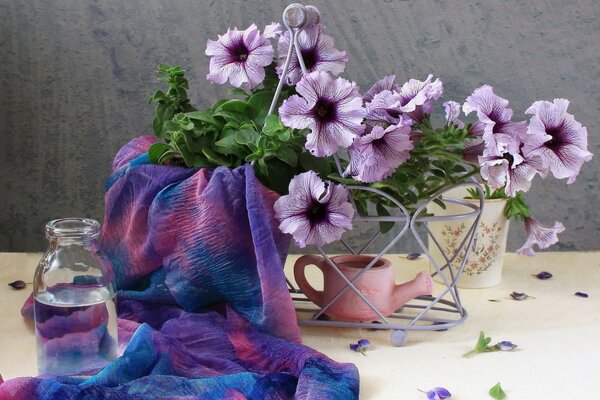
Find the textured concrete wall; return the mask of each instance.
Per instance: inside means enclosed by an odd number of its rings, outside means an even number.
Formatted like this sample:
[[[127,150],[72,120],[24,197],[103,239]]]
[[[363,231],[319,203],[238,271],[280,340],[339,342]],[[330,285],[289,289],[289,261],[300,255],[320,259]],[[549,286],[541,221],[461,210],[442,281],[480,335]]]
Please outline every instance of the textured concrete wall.
[[[204,78],[209,65],[204,53],[206,39],[215,37],[229,26],[247,27],[254,20],[260,27],[278,17],[288,1],[264,0],[260,1],[72,0],[0,0],[0,251],[40,250],[45,246],[42,227],[49,218],[74,215],[101,218],[104,182],[109,174],[111,159],[120,146],[136,135],[150,132],[153,110],[146,100],[157,86],[154,71],[157,63],[164,62],[185,66],[192,84],[191,94],[198,105],[205,105],[229,88],[210,85]],[[357,81],[363,89],[379,77],[395,71],[400,80],[426,76],[429,71],[441,77],[446,86],[445,99],[463,100],[475,87],[488,82],[501,95],[509,99],[518,117],[533,100],[566,97],[572,101],[571,111],[589,130],[590,150],[598,155],[586,166],[575,185],[567,186],[563,181],[538,182],[527,197],[537,215],[547,223],[561,219],[567,228],[558,249],[600,250],[600,195],[598,175],[600,163],[599,115],[600,109],[600,3],[596,0],[449,1],[435,0],[405,1],[315,0],[338,49],[347,51],[351,59],[344,77]],[[522,227],[514,224],[508,246],[514,250],[523,239]],[[365,236],[368,227],[359,227],[352,235],[355,241]],[[414,249],[414,242],[406,241],[400,249]]]

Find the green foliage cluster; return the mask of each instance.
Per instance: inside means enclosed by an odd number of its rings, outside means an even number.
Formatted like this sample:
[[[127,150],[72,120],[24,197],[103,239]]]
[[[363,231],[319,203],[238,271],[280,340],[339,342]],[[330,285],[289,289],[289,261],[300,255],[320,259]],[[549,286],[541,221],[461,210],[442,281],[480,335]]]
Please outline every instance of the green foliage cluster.
[[[249,162],[253,163],[257,177],[266,186],[280,194],[287,193],[289,181],[297,174],[312,169],[326,176],[331,171],[330,160],[315,158],[304,149],[305,141],[305,131],[285,127],[277,115],[267,115],[269,107],[273,98],[277,81],[274,67],[269,67],[263,84],[250,92],[240,89],[233,89],[229,93],[236,98],[218,100],[209,108],[200,110],[192,106],[187,94],[189,83],[180,67],[161,64],[158,68],[158,78],[169,86],[168,91],[157,90],[150,99],[150,103],[156,103],[156,115],[153,122],[154,134],[163,141],[154,144],[149,150],[150,161],[154,163],[213,168],[219,166],[234,168]]]
[[[420,202],[430,198],[443,189],[451,185],[462,182],[479,173],[478,166],[465,162],[462,153],[466,143],[470,142],[469,131],[470,125],[460,128],[455,125],[444,126],[436,129],[432,127],[429,116],[425,116],[421,122],[413,126],[414,146],[410,153],[410,158],[398,167],[393,175],[383,181],[373,183],[368,185],[386,193],[398,200],[412,213]],[[358,212],[362,215],[366,215],[369,201],[375,203],[377,214],[387,216],[394,213],[391,209],[396,208],[392,202],[371,192],[363,191],[354,191],[353,195]],[[334,174],[329,178],[348,185],[365,185],[363,183]],[[394,226],[392,222],[381,222],[380,228],[384,234]],[[444,203],[437,197],[434,201],[444,209]]]

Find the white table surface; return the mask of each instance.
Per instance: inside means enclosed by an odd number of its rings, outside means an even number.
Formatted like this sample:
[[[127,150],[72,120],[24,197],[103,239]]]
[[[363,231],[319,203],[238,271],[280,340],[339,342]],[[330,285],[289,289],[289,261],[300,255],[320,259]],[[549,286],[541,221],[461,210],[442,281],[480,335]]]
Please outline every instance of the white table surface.
[[[503,282],[497,287],[486,289],[464,289],[459,292],[470,316],[464,324],[443,332],[409,332],[409,342],[403,347],[394,347],[390,344],[388,331],[313,327],[302,327],[304,343],[326,354],[334,360],[355,363],[360,370],[361,399],[426,399],[425,395],[416,390],[444,386],[452,392],[454,400],[489,400],[488,389],[500,381],[509,400],[566,399],[600,399],[598,384],[600,373],[600,253],[548,253],[529,258],[510,254],[506,256]],[[35,341],[32,326],[22,319],[19,310],[30,289],[17,291],[7,286],[9,282],[20,279],[30,282],[40,254],[0,253],[0,373],[5,380],[19,376],[30,376],[36,373]],[[470,358],[462,358],[463,354],[472,348],[481,330],[492,338],[492,343],[508,339],[519,345],[518,351],[480,354]],[[426,260],[416,260],[399,272],[399,281],[406,280],[417,271],[429,269]],[[374,344],[366,356],[350,351],[347,345],[362,338],[368,339]],[[518,302],[511,299],[509,293],[513,291],[525,292],[536,298]],[[555,277],[546,281],[538,280],[530,275],[543,270],[553,273]],[[401,255],[389,255],[389,259],[396,265],[405,260]],[[589,293],[589,299],[573,296],[576,291]],[[286,265],[288,274],[296,256],[290,256]],[[498,299],[499,303],[487,300]]]

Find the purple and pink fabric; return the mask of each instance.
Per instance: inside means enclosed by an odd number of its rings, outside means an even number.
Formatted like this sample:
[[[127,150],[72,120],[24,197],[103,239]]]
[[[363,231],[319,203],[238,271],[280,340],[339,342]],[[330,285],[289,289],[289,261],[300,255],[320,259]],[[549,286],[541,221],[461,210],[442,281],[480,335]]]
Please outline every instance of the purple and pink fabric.
[[[107,185],[105,216],[102,235],[102,247],[114,266],[118,289],[119,339],[123,352],[118,359],[90,378],[44,376],[13,379],[0,384],[0,399],[30,400],[105,399],[126,400],[149,399],[358,399],[359,383],[358,373],[355,365],[338,363],[302,344],[293,306],[282,269],[290,239],[278,230],[272,209],[278,196],[259,184],[249,164],[232,170],[221,167],[211,170],[149,164],[147,150],[155,138],[145,136],[133,140],[120,151],[113,164],[114,172]],[[31,317],[31,303],[25,303],[23,314]]]

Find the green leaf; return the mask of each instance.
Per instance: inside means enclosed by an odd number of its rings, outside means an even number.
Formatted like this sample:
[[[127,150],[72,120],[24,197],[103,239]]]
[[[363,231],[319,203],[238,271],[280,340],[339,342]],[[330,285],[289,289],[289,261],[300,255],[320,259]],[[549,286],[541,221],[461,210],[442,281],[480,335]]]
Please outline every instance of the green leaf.
[[[159,164],[159,160],[160,160],[163,154],[171,149],[166,143],[159,142],[152,145],[151,145],[148,151],[148,154],[150,162],[155,164]]]
[[[203,147],[202,152],[207,159],[209,161],[217,165],[223,165],[221,166],[231,167],[232,165],[231,161],[225,157],[222,156],[215,152],[209,148],[204,148]]]
[[[237,99],[233,99],[222,103],[219,106],[215,111],[216,112],[223,111],[227,111],[239,113],[244,113],[249,105],[247,103],[241,100]]]
[[[441,201],[441,196],[439,197],[435,197],[437,198],[433,199],[433,202],[439,206],[441,208],[445,210],[446,209],[446,205],[444,201],[442,199]]]
[[[292,136],[292,130],[290,129],[287,129],[283,130],[278,133],[278,137],[281,141],[286,142],[290,140]]]
[[[275,156],[287,164],[292,167],[296,167],[298,163],[298,156],[294,150],[288,147],[281,147],[275,152]]]
[[[208,110],[197,110],[199,111],[194,111],[186,113],[185,115],[191,119],[201,121],[208,124],[218,127],[219,129],[222,128],[222,124],[215,120],[212,115]]]
[[[394,222],[382,221],[383,222],[379,222],[380,231],[384,234],[388,232],[393,228],[394,224]],[[380,216],[390,216],[390,212],[386,209],[382,203],[378,202],[376,205],[377,214]]]
[[[237,132],[236,131],[235,138],[236,142],[240,144],[245,145],[256,143],[256,142],[259,138],[259,134],[255,131],[251,130],[241,130]]]
[[[248,155],[248,148],[244,145],[240,145],[236,140],[235,135],[226,136],[219,140],[215,144],[215,150],[222,154],[227,155],[234,155],[242,160]]]
[[[489,391],[489,394],[493,399],[498,400],[502,400],[506,398],[506,395],[501,386],[499,382],[497,384],[492,387]]]
[[[491,341],[491,337],[486,337],[483,331],[481,331],[477,342],[474,349],[464,354],[463,357],[468,357],[479,353],[486,352],[492,352],[497,350],[492,347],[488,345]]]
[[[270,114],[272,115],[267,115],[265,118],[263,129],[262,131],[267,134],[273,135],[284,129],[285,129],[285,127],[282,123],[279,117],[276,115]]]
[[[228,101],[228,99],[220,99],[218,100],[212,104],[211,109],[212,113],[213,112],[222,104]]]
[[[330,174],[332,170],[330,162],[327,158],[319,158],[314,156],[307,152],[303,152],[298,155],[300,165],[304,171],[314,170],[320,177],[326,177]]]
[[[230,90],[229,89],[229,94],[234,95],[240,95],[247,96],[248,94],[244,89],[238,88],[234,88]]]
[[[240,122],[240,123],[248,120],[247,116],[241,112],[222,110],[215,111],[213,115],[216,117],[221,117],[227,121],[233,121]]]
[[[339,176],[339,175],[335,173],[333,174],[329,174],[327,177],[332,180],[345,185],[355,185],[359,184],[358,182],[350,178],[344,178]]]
[[[271,103],[275,92],[268,90],[255,93],[248,99],[248,104],[249,108],[247,111],[247,113],[251,119],[255,120],[259,126],[262,126],[265,120]]]

